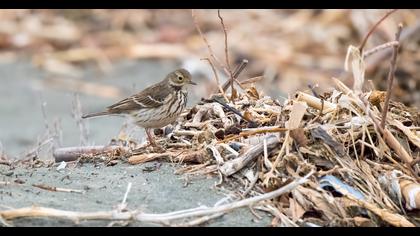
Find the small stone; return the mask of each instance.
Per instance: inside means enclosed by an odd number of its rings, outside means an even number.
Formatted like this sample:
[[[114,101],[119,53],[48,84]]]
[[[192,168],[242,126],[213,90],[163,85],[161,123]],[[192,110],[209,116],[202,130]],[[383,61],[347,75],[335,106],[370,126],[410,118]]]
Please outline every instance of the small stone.
[[[259,127],[259,123],[257,122],[249,122],[247,127],[250,128],[255,128]]]
[[[223,140],[225,136],[225,131],[223,129],[219,129],[219,130],[214,133],[214,134],[218,139]]]
[[[239,134],[242,130],[240,126],[239,128],[237,125],[233,125],[229,127],[225,130],[225,135],[235,134],[235,135]]]
[[[1,173],[6,176],[11,176],[15,173],[13,171],[9,171],[7,172]]]
[[[231,148],[238,152],[238,150],[239,152],[241,148],[241,144],[240,146],[239,144],[235,142],[231,142],[229,145]]]
[[[63,161],[62,161],[56,169],[58,171],[62,169],[65,169],[67,165],[67,163]]]
[[[163,129],[154,129],[153,131],[154,135],[159,136],[160,136],[164,133]]]
[[[25,181],[20,179],[16,179],[15,181],[14,179],[14,182],[20,184],[24,184],[25,182]]]
[[[173,133],[174,127],[172,126],[166,126],[164,129],[164,135],[166,136],[172,133]]]

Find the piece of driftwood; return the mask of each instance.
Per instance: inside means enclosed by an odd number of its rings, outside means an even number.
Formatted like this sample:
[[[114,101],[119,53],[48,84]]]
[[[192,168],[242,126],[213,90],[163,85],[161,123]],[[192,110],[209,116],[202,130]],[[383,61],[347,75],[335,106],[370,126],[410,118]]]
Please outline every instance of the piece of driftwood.
[[[263,142],[259,144],[252,147],[242,155],[235,159],[230,161],[225,162],[220,168],[220,170],[225,176],[229,176],[239,171],[240,170],[263,153],[264,149],[264,147]],[[272,135],[268,137],[267,138],[267,147],[269,152],[274,150],[274,149],[280,142],[277,136]]]
[[[10,166],[11,165],[11,161],[4,160],[0,160],[0,165],[6,165]]]
[[[207,150],[210,155],[215,159],[217,164],[220,165],[221,165],[225,162],[224,161],[220,153],[215,146],[211,145],[209,145],[208,147],[207,145]]]
[[[194,163],[204,163],[210,158],[208,154],[205,150],[197,150],[199,151],[187,152],[174,152],[154,153],[150,153],[135,155],[131,156],[127,161],[131,164],[139,164],[156,160],[160,160],[163,159],[169,161],[183,162]]]
[[[168,152],[164,152],[166,153],[150,153],[135,155],[131,156],[128,160],[129,163],[132,164],[139,164],[155,160],[164,159],[171,159],[175,157],[176,155],[176,153]]]
[[[125,147],[114,145],[110,146],[95,146],[77,147],[73,147],[59,148],[55,150],[54,149],[53,155],[55,159],[55,162],[60,162],[64,161],[67,162],[74,161],[83,156],[111,155],[122,155],[126,154],[130,152],[130,149],[127,147]]]

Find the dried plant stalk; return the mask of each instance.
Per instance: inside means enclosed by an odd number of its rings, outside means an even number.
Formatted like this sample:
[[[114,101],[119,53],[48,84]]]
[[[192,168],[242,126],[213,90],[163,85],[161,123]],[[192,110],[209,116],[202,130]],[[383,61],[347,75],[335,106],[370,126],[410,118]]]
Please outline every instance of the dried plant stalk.
[[[381,124],[380,124],[382,128],[385,128],[386,117],[387,115],[390,98],[393,84],[396,67],[396,66],[399,44],[393,46],[393,51],[390,70],[388,76],[388,85],[387,92],[383,109],[382,114]],[[399,42],[400,37],[403,25],[399,23],[398,30],[395,37],[395,41]]]
[[[327,101],[323,101],[320,99],[308,94],[302,92],[298,92],[295,97],[296,97],[297,101],[301,101],[306,102],[309,106],[318,110],[322,110],[324,114],[335,110],[337,106],[334,104]]]
[[[131,156],[127,161],[131,164],[139,164],[156,160],[163,159],[170,161],[179,161],[191,163],[205,163],[209,158],[208,153],[203,150],[199,150],[199,151],[184,153],[180,152],[176,153],[172,152],[158,153],[152,153],[136,155]]]
[[[381,218],[382,219],[392,225],[398,227],[415,227],[415,225],[409,221],[404,217],[398,214],[393,213],[386,209],[382,209],[371,203],[369,203],[365,201],[355,199],[349,196],[346,196],[350,199],[355,202],[362,207],[367,209],[371,211]]]

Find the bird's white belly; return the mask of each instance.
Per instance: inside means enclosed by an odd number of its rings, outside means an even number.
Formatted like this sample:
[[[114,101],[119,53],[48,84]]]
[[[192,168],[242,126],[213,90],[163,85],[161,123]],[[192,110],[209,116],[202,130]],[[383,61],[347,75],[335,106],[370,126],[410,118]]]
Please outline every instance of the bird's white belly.
[[[148,110],[144,109],[137,112],[133,121],[133,122],[139,126],[146,128],[160,128],[172,123],[175,122],[179,114],[170,113],[168,113],[173,115],[165,115],[166,110],[160,109],[152,109]]]
[[[164,103],[167,104],[159,107],[152,108],[146,109],[141,109],[131,114],[134,118],[134,122],[139,126],[146,128],[160,128],[172,123],[176,121],[177,118],[185,107],[186,105],[186,91],[181,91],[176,93],[176,95],[170,95],[165,99]],[[173,96],[177,96],[175,102]]]

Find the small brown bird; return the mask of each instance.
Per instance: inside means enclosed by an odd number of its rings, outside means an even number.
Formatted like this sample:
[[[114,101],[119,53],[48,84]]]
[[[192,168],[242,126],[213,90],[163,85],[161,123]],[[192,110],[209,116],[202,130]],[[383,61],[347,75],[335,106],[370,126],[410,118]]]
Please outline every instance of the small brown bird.
[[[187,84],[197,85],[192,80],[191,74],[186,69],[177,69],[166,76],[164,80],[145,89],[137,94],[133,95],[110,106],[104,111],[85,115],[81,118],[87,118],[106,115],[124,115],[132,118],[135,124],[141,127],[145,128],[147,136],[150,144],[156,145],[150,132],[150,128],[160,128],[165,126],[174,122],[185,107],[187,103],[187,97],[188,93],[186,89]]]

